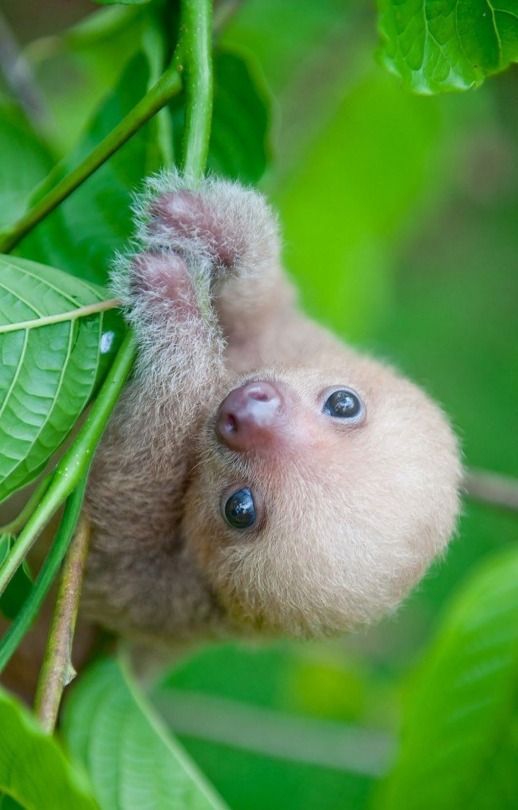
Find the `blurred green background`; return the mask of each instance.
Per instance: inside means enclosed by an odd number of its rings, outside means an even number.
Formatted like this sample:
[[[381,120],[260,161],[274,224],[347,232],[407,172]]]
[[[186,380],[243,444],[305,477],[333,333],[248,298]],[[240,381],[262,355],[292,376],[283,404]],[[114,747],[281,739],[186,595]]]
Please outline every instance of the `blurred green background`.
[[[399,366],[441,402],[458,430],[467,464],[518,476],[518,259],[518,70],[511,70],[470,93],[437,97],[414,97],[376,62],[377,37],[374,6],[352,0],[247,0],[226,26],[222,42],[247,56],[264,95],[271,99],[270,164],[260,183],[278,208],[284,232],[286,263],[299,285],[304,308],[345,338]],[[445,556],[396,615],[378,626],[333,642],[215,646],[196,652],[165,678],[156,692],[156,704],[201,767],[234,810],[366,808],[395,751],[404,694],[453,592],[483,557],[518,541],[517,515],[466,501],[456,538]],[[3,12],[35,71],[46,108],[42,122],[53,159],[71,150],[99,102],[118,79],[131,51],[131,25],[92,45],[87,34],[69,37],[66,45],[55,34],[94,9],[90,2],[47,2],[36,7],[30,0],[3,0]],[[39,156],[40,176],[52,161],[48,154]]]

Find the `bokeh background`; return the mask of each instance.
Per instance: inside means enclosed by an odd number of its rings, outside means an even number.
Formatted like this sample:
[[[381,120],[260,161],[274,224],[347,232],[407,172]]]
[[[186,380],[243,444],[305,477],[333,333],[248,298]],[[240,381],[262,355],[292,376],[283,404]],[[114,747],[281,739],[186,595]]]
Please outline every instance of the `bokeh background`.
[[[259,183],[278,208],[284,232],[286,263],[299,285],[305,309],[348,340],[391,361],[427,389],[447,410],[461,440],[466,464],[518,476],[518,70],[511,70],[468,93],[436,97],[414,97],[378,63],[375,7],[352,0],[246,0],[221,35],[225,45],[247,55],[259,85],[273,107],[268,137],[269,167]],[[439,562],[395,616],[370,629],[335,641],[212,646],[195,652],[165,677],[155,692],[156,705],[200,766],[234,810],[367,808],[396,751],[405,694],[454,592],[483,559],[518,540],[518,515],[466,500],[457,534],[445,559]],[[2,0],[2,15],[37,75],[43,119],[54,160],[73,148],[96,107],[118,78],[130,49],[131,36],[119,32],[92,47],[84,36],[61,43],[59,32],[93,12],[89,2]]]

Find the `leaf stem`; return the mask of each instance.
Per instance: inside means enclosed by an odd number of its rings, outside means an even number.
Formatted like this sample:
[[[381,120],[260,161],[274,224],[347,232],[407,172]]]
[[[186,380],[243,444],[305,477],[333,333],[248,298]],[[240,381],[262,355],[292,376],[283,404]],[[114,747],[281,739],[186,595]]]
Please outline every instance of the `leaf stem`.
[[[0,572],[0,595],[4,590],[8,583],[34,543],[37,537],[52,516],[72,492],[89,468],[93,455],[114,406],[130,371],[135,357],[135,342],[132,334],[128,333],[107,375],[100,392],[73,444],[59,462],[51,482],[38,507],[28,520]]]
[[[186,175],[193,181],[200,179],[205,169],[207,159],[211,126],[213,85],[212,70],[212,5],[210,0],[183,0],[181,11],[181,31],[179,67],[185,66],[185,81],[186,103],[185,126],[183,146],[183,168]]]
[[[72,310],[28,320],[9,323],[0,325],[0,334],[4,334],[8,332],[26,329],[33,329],[52,324],[75,320],[82,317],[120,307],[122,303],[117,299],[107,299],[95,303],[82,306]]]
[[[63,560],[76,527],[79,518],[86,486],[86,475],[68,498],[60,524],[51,548],[36,578],[31,592],[6,633],[0,642],[0,673],[4,669],[36,617]]]
[[[68,174],[15,223],[9,228],[0,233],[0,253],[8,253],[37,225],[104,163],[145,123],[172,98],[181,91],[181,82],[176,68],[171,66],[128,114],[122,120],[84,159],[79,165]]]
[[[64,688],[72,681],[76,673],[71,661],[72,646],[90,537],[90,524],[84,515],[80,520],[73,540],[66,557],[44,660],[37,686],[35,705],[35,711],[44,730],[51,734],[54,729]]]

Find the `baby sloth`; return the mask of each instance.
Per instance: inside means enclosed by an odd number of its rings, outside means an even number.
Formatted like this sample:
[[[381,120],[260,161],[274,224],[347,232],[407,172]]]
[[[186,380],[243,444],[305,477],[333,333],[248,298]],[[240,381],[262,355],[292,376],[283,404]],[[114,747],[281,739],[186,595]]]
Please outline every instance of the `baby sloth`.
[[[260,194],[229,182],[208,178],[193,189],[182,175],[169,173],[151,180],[136,213],[138,226],[135,253],[118,259],[112,282],[136,334],[139,351],[137,367],[110,424],[95,461],[86,504],[94,531],[84,601],[88,615],[128,637],[164,644],[197,638],[260,633],[306,636],[338,633],[393,610],[448,541],[457,516],[460,470],[457,443],[441,410],[420,390],[389,367],[344,345],[298,310],[293,287],[282,271],[276,218]]]

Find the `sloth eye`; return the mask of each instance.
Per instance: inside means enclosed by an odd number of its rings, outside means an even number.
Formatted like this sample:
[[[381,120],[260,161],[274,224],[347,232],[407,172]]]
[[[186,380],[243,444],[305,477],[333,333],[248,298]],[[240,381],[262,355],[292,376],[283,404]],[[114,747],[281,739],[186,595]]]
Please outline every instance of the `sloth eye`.
[[[256,522],[256,509],[253,497],[250,488],[246,487],[235,491],[227,500],[224,506],[224,516],[228,524],[233,528],[242,530],[250,527]]]
[[[358,395],[349,389],[340,389],[333,392],[327,399],[323,408],[323,412],[332,417],[344,419],[354,419],[361,415],[363,411],[363,405]]]

